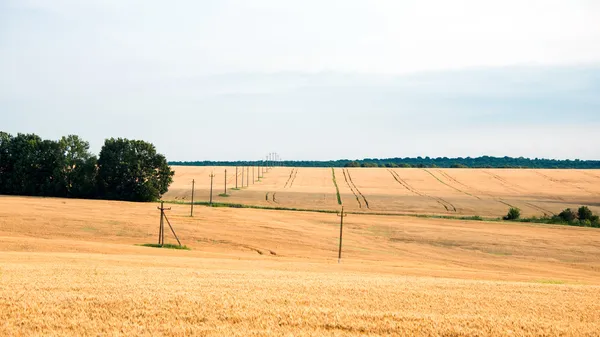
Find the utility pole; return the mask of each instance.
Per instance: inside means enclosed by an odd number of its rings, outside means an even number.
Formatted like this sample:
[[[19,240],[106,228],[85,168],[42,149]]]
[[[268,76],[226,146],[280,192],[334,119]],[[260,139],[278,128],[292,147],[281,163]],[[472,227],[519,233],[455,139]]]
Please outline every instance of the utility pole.
[[[161,201],[161,206],[156,208],[161,211],[160,218],[159,230],[158,245],[163,246],[164,244],[164,220],[166,216],[164,212],[165,210],[169,210],[172,208],[164,208],[164,203],[165,202]],[[170,222],[169,225],[170,227]]]
[[[225,186],[224,190],[224,194],[227,195],[227,169],[225,169],[225,173],[224,186]]]
[[[215,173],[211,173],[210,177],[211,179],[210,192],[210,196],[209,203],[211,207],[212,205],[213,188],[213,179],[215,175],[213,174]]]
[[[340,227],[339,244],[338,263],[338,265],[341,261],[342,253],[342,245],[343,225],[343,219],[348,215],[344,213],[344,208],[342,205],[342,209],[340,214],[338,211],[338,217],[340,217]]]
[[[249,187],[249,182],[250,178],[249,180],[250,177],[249,166],[246,167],[247,173],[246,171],[247,175],[246,173],[247,178],[246,181],[246,186]]]
[[[241,176],[242,180],[241,178],[241,185],[243,189],[244,185],[244,172],[245,170],[243,166],[242,168],[241,172],[242,171]]]
[[[255,167],[253,164],[252,169],[252,179],[254,185],[255,182]]]
[[[236,187],[234,188],[238,189],[238,168],[236,165],[236,175],[235,179],[236,183]]]
[[[181,243],[172,225],[171,225],[169,220],[164,211],[167,210],[171,210],[171,208],[164,208],[164,203],[165,202],[161,201],[161,206],[157,208],[161,211],[160,220],[159,237],[158,241],[158,245],[162,247],[164,244],[164,220],[166,220],[171,230],[179,245],[181,247]]]
[[[189,216],[193,217],[194,201],[195,182],[195,180],[193,180],[192,184],[192,188],[191,205],[191,215]]]

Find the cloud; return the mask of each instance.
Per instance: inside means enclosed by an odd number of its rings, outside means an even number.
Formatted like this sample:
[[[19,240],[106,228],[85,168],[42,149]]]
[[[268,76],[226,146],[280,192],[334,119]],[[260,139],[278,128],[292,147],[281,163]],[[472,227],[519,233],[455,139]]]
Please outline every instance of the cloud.
[[[587,135],[600,123],[599,105],[600,79],[600,5],[593,1],[326,1],[283,2],[279,1],[222,1],[180,2],[96,0],[0,1],[0,110],[4,118],[2,128],[11,132],[36,132],[52,138],[75,132],[90,140],[96,152],[105,137],[115,136],[148,139],[173,159],[255,159],[273,147],[290,158],[318,159],[418,155],[441,156],[487,154],[600,158],[599,147],[590,146]]]

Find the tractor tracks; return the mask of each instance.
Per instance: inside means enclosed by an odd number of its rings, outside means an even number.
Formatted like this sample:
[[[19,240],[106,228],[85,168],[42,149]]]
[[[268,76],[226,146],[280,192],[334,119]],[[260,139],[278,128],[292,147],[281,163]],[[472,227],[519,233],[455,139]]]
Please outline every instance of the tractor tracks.
[[[295,170],[293,167],[288,178],[284,186],[284,188],[287,188],[288,185],[292,179],[294,174]]]
[[[590,194],[593,195],[598,195],[598,193],[595,193],[584,188],[576,185],[572,183],[570,183],[553,178],[542,173],[537,171],[532,171],[536,174],[554,183],[559,184],[566,186],[574,187],[575,188]]]
[[[523,189],[517,185],[514,184],[509,182],[503,178],[491,172],[485,171],[482,170],[482,172],[492,177],[497,180],[507,189],[514,193],[519,193],[519,194],[523,192]],[[521,189],[521,191],[518,190]]]
[[[441,198],[425,194],[415,189],[398,175],[398,173],[390,169],[387,169],[390,173],[397,182],[409,191],[417,195],[424,197],[429,198],[435,201],[441,205],[449,212],[456,212],[457,210],[455,206],[451,203]]]
[[[473,187],[467,185],[459,181],[447,173],[441,170],[437,170],[438,173],[451,182],[455,183],[467,189],[474,191],[478,194],[484,195],[492,199],[509,207],[514,208],[518,208],[501,198],[482,191]],[[545,214],[554,214],[554,212],[548,210],[536,205],[529,202],[522,202],[528,206],[532,208]],[[482,171],[485,173],[493,177],[501,182],[503,186],[508,187],[506,186],[511,184],[504,179],[492,173],[486,171]],[[479,197],[464,191],[458,190],[468,195],[470,195],[480,200],[483,200]],[[515,193],[521,193],[521,192],[511,187]]]
[[[367,209],[370,209],[368,200],[366,198],[360,191],[356,185],[353,181],[349,171],[348,169],[343,169],[344,177],[346,181],[346,182],[352,191],[356,198],[359,205],[359,208],[363,208],[360,201],[361,197]]]
[[[284,186],[283,189],[289,188],[293,188],[292,187],[298,174],[299,169],[297,168],[292,168],[292,169]],[[280,204],[279,203],[276,198],[277,192],[267,192],[265,195],[265,199],[268,203],[272,201],[273,203]],[[269,197],[270,194],[270,199]]]
[[[292,188],[294,182],[297,176],[299,168],[293,168],[291,171],[289,176],[284,186],[284,189],[289,187],[290,188]]]
[[[289,188],[293,188],[292,187],[295,181],[298,174],[299,169],[297,167],[294,174],[294,175],[290,183]]]
[[[266,192],[265,196],[265,200],[269,203],[270,203],[272,198],[272,202],[279,204],[279,203],[276,199],[276,192],[272,192],[271,199],[269,197],[270,193],[271,192]]]
[[[593,178],[600,179],[600,176],[598,176],[592,173],[584,171],[579,171],[582,173],[585,175],[586,175]]]
[[[500,182],[505,188],[514,193],[518,194],[523,193],[524,189],[517,185],[513,183],[511,183],[505,179],[491,172],[486,171],[482,171]],[[554,213],[541,207],[529,202],[523,202],[524,204],[545,214],[549,213],[554,214]]]
[[[362,204],[358,195],[355,191],[351,184],[349,182],[346,174],[346,170],[344,168],[343,170],[343,174],[346,182],[348,186],[351,190],[354,195],[359,206],[359,208],[362,208]]]
[[[459,192],[474,198],[481,200],[481,198],[462,190],[455,187],[443,181],[427,169],[423,169],[424,171],[428,173],[437,180],[441,183]],[[463,186],[467,187],[467,186],[459,182],[445,173],[441,171],[436,171],[440,174],[447,179]]]

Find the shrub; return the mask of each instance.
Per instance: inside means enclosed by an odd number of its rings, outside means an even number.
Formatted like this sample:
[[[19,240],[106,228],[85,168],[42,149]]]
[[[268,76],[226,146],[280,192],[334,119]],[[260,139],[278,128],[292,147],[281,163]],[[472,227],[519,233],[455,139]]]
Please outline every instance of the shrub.
[[[588,220],[591,222],[593,216],[594,216],[591,210],[586,206],[583,206],[578,209],[578,218],[581,220]]]
[[[513,207],[512,206],[509,210],[508,214],[502,219],[507,220],[515,220],[519,219],[521,215],[520,210],[520,209]]]
[[[574,212],[569,208],[568,208],[564,210],[557,216],[562,220],[568,222],[573,222],[576,218],[577,220],[577,214]]]

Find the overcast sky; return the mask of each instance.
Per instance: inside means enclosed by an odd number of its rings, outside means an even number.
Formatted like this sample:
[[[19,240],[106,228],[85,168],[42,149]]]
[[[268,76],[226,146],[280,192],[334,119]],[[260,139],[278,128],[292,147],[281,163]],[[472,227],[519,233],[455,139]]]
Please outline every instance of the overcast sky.
[[[322,159],[423,156],[477,156],[481,155],[600,159],[600,1],[510,1],[422,1],[280,1],[29,0],[0,0],[0,130],[12,133],[35,133],[52,140],[68,134],[77,134],[88,140],[97,154],[106,137],[139,138],[153,143],[170,160],[241,160],[262,158],[267,152],[277,151],[284,159]]]

